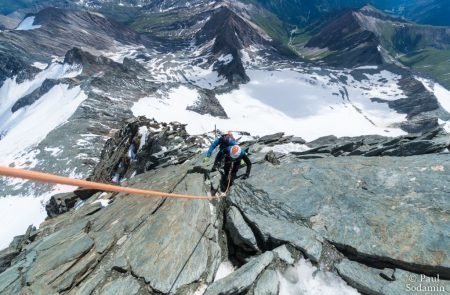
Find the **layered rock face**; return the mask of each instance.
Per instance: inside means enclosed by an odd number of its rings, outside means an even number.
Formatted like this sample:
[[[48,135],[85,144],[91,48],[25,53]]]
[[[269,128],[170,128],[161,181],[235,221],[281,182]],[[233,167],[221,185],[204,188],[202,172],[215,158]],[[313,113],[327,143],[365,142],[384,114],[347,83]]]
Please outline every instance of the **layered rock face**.
[[[450,287],[449,191],[448,187],[450,163],[446,147],[450,144],[450,137],[439,129],[416,137],[389,138],[379,137],[339,138],[327,137],[308,143],[310,150],[300,153],[281,154],[276,151],[283,145],[304,143],[302,139],[278,134],[241,142],[253,162],[251,177],[247,181],[238,178],[225,199],[211,200],[187,200],[85,191],[67,195],[71,202],[44,222],[37,231],[33,227],[1,253],[0,293],[5,294],[190,294],[278,294],[280,287],[280,274],[304,256],[323,270],[334,272],[363,294],[406,294],[410,276],[439,278],[438,286]],[[212,172],[202,164],[202,152],[211,139],[211,135],[190,136],[180,124],[164,124],[140,118],[128,123],[107,142],[100,162],[90,179],[106,181],[119,181],[125,186],[202,196],[209,195],[218,189],[222,172]],[[215,279],[221,264],[229,260],[237,270],[220,279]],[[141,143],[125,169],[119,165],[127,156],[137,136]],[[55,196],[53,201],[57,203],[64,196]],[[122,177],[114,179],[119,170]]]

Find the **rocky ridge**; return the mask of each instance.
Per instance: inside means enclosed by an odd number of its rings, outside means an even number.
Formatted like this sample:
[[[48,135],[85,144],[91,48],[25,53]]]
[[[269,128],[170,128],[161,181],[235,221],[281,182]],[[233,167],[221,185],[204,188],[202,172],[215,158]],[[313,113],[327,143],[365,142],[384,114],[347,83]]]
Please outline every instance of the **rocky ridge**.
[[[450,168],[447,147],[450,143],[450,136],[439,129],[424,134],[394,138],[367,136],[352,138],[325,137],[306,144],[310,150],[288,154],[278,152],[278,148],[287,144],[304,144],[304,140],[280,133],[258,138],[240,134],[241,145],[247,149],[253,163],[252,176],[247,180],[237,180],[226,200],[196,201],[136,196],[124,194],[78,191],[78,195],[55,196],[51,201],[56,207],[48,207],[50,218],[35,231],[32,227],[1,253],[0,292],[8,294],[22,292],[36,294],[119,294],[126,289],[128,294],[248,294],[277,294],[279,286],[278,272],[282,272],[301,257],[305,257],[317,264],[321,269],[335,272],[363,294],[404,294],[410,276],[440,277],[439,286],[450,287],[450,255],[448,251],[449,195],[447,172]],[[207,195],[217,190],[221,175],[218,171],[212,172],[201,164],[203,150],[212,138],[212,134],[190,136],[180,124],[165,124],[139,117],[117,131],[104,148],[100,162],[90,179],[112,181],[131,145],[141,141],[136,155],[120,173],[122,185],[197,195]],[[213,280],[219,266],[223,261],[231,261],[237,270],[220,280]],[[66,197],[70,202],[59,202]]]

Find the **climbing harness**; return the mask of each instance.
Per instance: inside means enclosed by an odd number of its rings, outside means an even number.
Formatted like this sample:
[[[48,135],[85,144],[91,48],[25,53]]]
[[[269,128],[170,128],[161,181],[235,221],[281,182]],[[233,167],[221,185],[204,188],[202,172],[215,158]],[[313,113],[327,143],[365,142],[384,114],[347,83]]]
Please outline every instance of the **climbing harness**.
[[[196,196],[180,194],[169,193],[140,189],[124,187],[95,182],[88,181],[59,176],[51,174],[3,166],[0,166],[0,175],[9,177],[25,179],[47,183],[61,184],[66,185],[94,189],[101,191],[116,192],[148,196],[159,197],[164,197],[186,199],[191,199],[208,200],[221,198],[223,196]]]

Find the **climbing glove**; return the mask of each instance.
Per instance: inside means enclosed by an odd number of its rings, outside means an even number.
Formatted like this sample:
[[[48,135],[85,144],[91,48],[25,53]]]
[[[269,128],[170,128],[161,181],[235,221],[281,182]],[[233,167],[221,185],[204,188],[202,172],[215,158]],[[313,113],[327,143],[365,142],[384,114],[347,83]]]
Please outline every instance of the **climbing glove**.
[[[208,164],[210,160],[210,156],[209,158],[208,156],[204,158],[203,161],[204,164]]]

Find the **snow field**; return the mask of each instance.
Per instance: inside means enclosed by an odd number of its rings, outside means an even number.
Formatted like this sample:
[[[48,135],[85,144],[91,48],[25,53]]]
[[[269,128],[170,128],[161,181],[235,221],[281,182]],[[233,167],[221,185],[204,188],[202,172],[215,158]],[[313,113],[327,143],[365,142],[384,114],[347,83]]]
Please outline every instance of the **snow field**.
[[[190,134],[199,134],[213,130],[215,125],[222,130],[244,130],[260,136],[282,131],[288,134],[300,136],[309,141],[324,136],[332,134],[338,136],[352,136],[374,134],[396,136],[406,134],[402,130],[391,126],[402,121],[407,117],[392,110],[385,104],[372,102],[362,94],[366,87],[360,83],[361,88],[349,89],[341,84],[334,82],[330,82],[330,77],[300,73],[291,70],[269,71],[250,70],[246,72],[252,80],[247,84],[241,85],[238,90],[216,96],[230,119],[215,118],[209,115],[202,115],[185,109],[189,106],[195,104],[198,99],[198,90],[184,86],[171,89],[168,94],[161,97],[146,97],[137,102],[132,109],[135,116],[142,115],[161,121],[168,122],[175,121],[188,124],[187,129]],[[387,93],[374,93],[379,97],[389,97],[388,88],[381,90]],[[379,80],[380,76],[374,76],[372,80]],[[344,96],[340,93],[348,93],[348,97]],[[381,75],[388,75],[382,71]]]
[[[31,105],[20,109],[13,114],[9,116],[2,126],[7,132],[5,136],[0,140],[0,149],[2,152],[0,155],[0,163],[5,164],[9,164],[22,152],[29,149],[44,139],[47,135],[51,131],[68,120],[82,102],[87,99],[87,95],[83,92],[79,86],[69,89],[69,85],[60,84],[55,86],[46,94],[37,101]]]
[[[16,167],[22,167],[33,168],[37,163],[36,156],[40,151],[32,148],[40,143],[50,132],[68,120],[79,106],[87,97],[79,86],[71,88],[65,84],[58,84],[53,87],[37,101],[12,113],[11,108],[19,99],[39,88],[46,79],[57,79],[77,76],[81,71],[80,67],[54,63],[36,75],[33,79],[18,83],[16,78],[6,80],[0,89],[0,132],[1,136],[0,141],[0,165],[8,165],[14,162]],[[0,234],[0,249],[7,247],[14,236],[24,234],[30,223],[37,227],[46,219],[45,203],[53,194],[72,191],[74,187],[64,186],[56,186],[52,191],[44,195],[38,196],[19,195],[11,196],[0,195],[0,223],[8,225],[3,228]],[[20,187],[25,181],[16,179],[8,179],[6,183]],[[62,151],[58,148],[48,148],[44,149],[56,156]]]
[[[18,26],[15,30],[21,31],[22,30],[24,31],[38,29],[42,27],[41,25],[34,25],[35,17],[33,16],[28,16],[30,17],[26,17]]]
[[[44,204],[49,200],[52,195],[59,193],[69,192],[74,190],[74,188],[69,186],[57,185],[55,189],[48,193],[39,197],[33,196],[0,196],[0,222],[3,226],[0,232],[0,250],[7,247],[15,236],[20,235],[25,233],[29,225],[34,225],[37,229],[47,216]]]

